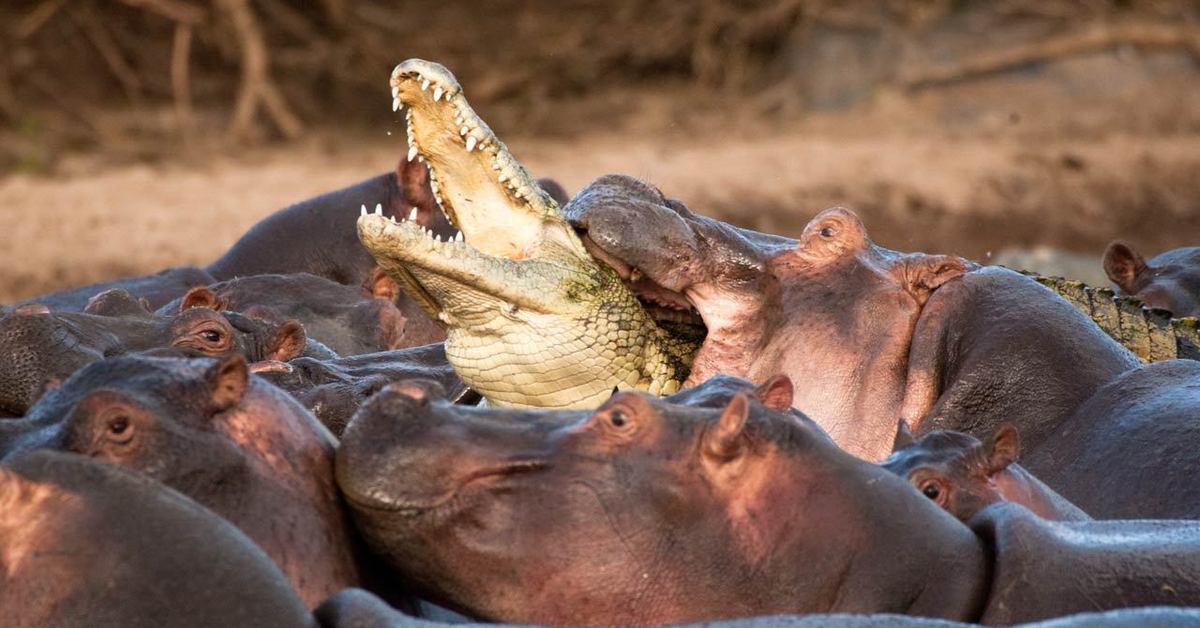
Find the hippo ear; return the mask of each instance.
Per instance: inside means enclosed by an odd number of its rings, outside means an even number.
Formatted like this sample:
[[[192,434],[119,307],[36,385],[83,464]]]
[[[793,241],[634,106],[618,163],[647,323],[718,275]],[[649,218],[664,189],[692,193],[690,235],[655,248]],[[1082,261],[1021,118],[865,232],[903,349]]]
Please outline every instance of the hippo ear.
[[[1147,269],[1147,265],[1143,257],[1127,243],[1120,241],[1113,241],[1107,248],[1103,257],[1103,265],[1108,278],[1126,294],[1135,294],[1140,287],[1138,279]]]
[[[120,289],[110,289],[95,295],[89,299],[84,309],[84,313],[113,317],[134,316],[151,316],[151,311],[144,299],[138,299],[126,290]]]
[[[201,286],[190,289],[184,296],[181,301],[179,310],[181,313],[192,308],[201,307],[211,309],[217,311],[225,311],[227,303],[207,287]]]
[[[1008,422],[999,427],[985,445],[985,452],[989,473],[995,473],[1004,469],[1017,460],[1019,453],[1019,436],[1016,427]]]
[[[372,271],[372,274],[367,284],[366,289],[370,296],[374,298],[381,298],[393,302],[402,294],[401,289],[397,282],[389,276],[386,273],[381,267],[375,266]]]
[[[791,409],[794,397],[794,386],[789,377],[781,374],[770,378],[755,390],[755,398],[766,407],[781,412],[785,412]]]
[[[220,413],[240,403],[244,396],[248,385],[249,369],[245,358],[238,354],[234,354],[219,361],[207,370],[205,377],[210,386],[211,398],[210,408],[213,413]]]
[[[895,452],[912,445],[916,441],[908,426],[907,422],[902,417],[898,422],[897,431],[894,437],[892,452]]]
[[[303,353],[307,340],[305,329],[299,321],[292,319],[284,322],[279,328],[269,344],[263,360],[275,360],[284,362],[298,357]]]
[[[971,264],[962,258],[956,256],[940,255],[916,254],[906,258],[899,266],[903,273],[904,284],[909,293],[920,303],[924,304],[930,293],[947,282],[960,277],[971,269]]]
[[[738,393],[732,399],[716,423],[711,426],[704,436],[705,440],[703,450],[707,457],[718,462],[726,462],[735,458],[741,453],[744,442],[742,437],[749,412],[749,397],[744,393]]]

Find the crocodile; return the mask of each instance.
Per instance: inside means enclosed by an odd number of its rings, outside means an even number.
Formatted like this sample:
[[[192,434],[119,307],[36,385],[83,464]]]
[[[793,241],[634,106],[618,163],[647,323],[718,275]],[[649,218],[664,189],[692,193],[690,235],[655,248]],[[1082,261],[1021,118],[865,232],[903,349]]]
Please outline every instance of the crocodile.
[[[1119,295],[1108,287],[1093,287],[1074,279],[1040,275],[1027,271],[1018,271],[1048,288],[1082,311],[1110,336],[1132,352],[1142,361],[1146,363],[1172,359],[1185,359],[1200,360],[1200,321],[1195,317],[1173,318],[1170,311],[1147,306],[1135,297]]]
[[[415,222],[362,211],[357,223],[359,238],[383,270],[447,326],[446,355],[461,379],[495,406],[565,408],[594,407],[610,396],[614,388],[634,388],[660,395],[675,393],[686,379],[700,338],[661,326],[610,266],[593,259],[555,201],[535,180],[469,105],[457,80],[443,65],[411,58],[395,67],[390,79],[394,111],[405,110],[410,159],[426,163],[435,201],[458,232],[444,241]]]

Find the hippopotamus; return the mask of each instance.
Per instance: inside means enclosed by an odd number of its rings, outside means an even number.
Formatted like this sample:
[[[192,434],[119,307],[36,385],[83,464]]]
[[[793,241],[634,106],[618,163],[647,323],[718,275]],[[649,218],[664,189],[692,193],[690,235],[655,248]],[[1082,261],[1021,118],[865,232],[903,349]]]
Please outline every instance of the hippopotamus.
[[[0,370],[0,416],[20,416],[50,386],[56,385],[83,366],[107,357],[166,347],[174,347],[192,354],[217,357],[240,353],[252,361],[269,360],[287,360],[305,354],[333,357],[331,352],[307,340],[303,326],[295,321],[269,322],[235,313],[223,313],[191,303],[173,316],[154,316],[129,294],[121,291],[110,291],[93,297],[91,308],[83,313],[53,312],[34,306],[24,306],[0,318],[0,360],[7,366]]]
[[[1052,520],[1089,520],[1089,516],[1016,463],[1020,450],[1018,430],[1010,424],[1006,424],[984,442],[970,435],[959,432],[935,430],[915,441],[902,420],[899,424],[894,451],[880,466],[906,479],[921,493],[962,521],[968,521],[980,510],[994,502],[1005,501],[1020,504],[1041,517]]]
[[[150,479],[82,456],[50,452],[38,452],[6,461],[0,468],[0,601],[6,626],[20,627],[85,625],[98,628],[224,626],[300,627],[315,625],[307,608],[264,552],[233,526],[186,497]]]
[[[444,339],[445,334],[441,327],[409,300],[399,301],[410,309],[402,312],[391,297],[400,290],[385,288],[387,298],[380,298],[361,289],[336,283],[307,273],[283,275],[260,275],[238,278],[191,290],[184,296],[162,306],[156,313],[166,316],[176,313],[186,304],[194,305],[199,302],[214,310],[240,312],[268,320],[296,320],[303,324],[307,336],[321,342],[342,357],[434,343]]]
[[[286,362],[255,364],[255,371],[265,379],[291,394],[336,436],[340,436],[351,418],[366,401],[389,383],[411,379],[428,379],[437,382],[453,400],[474,404],[479,399],[460,380],[447,360],[443,344],[438,343],[419,347],[325,360],[303,357]]]
[[[349,286],[367,286],[377,264],[358,239],[355,221],[362,207],[369,211],[377,207],[382,214],[390,218],[411,220],[447,240],[456,233],[436,204],[430,183],[427,165],[422,160],[401,158],[395,170],[277,211],[254,226],[205,270],[219,280],[229,280],[236,277],[268,274],[309,273]],[[561,186],[550,180],[540,180],[545,190],[565,198],[566,194]]]
[[[1014,504],[994,503],[964,525],[892,473],[842,451],[808,419],[770,409],[742,391],[723,408],[688,406],[630,391],[616,393],[596,411],[535,411],[454,406],[421,386],[392,384],[367,403],[347,428],[338,452],[337,478],[363,536],[375,552],[434,599],[485,620],[559,624],[667,624],[786,613],[893,613],[985,623],[1017,623],[1088,611],[1140,606],[1200,604],[1200,521],[1049,522]]]
[[[1103,257],[1103,264],[1106,274],[1122,293],[1137,298],[1149,306],[1166,310],[1178,317],[1200,317],[1200,247],[1182,247],[1165,252],[1147,261],[1128,242],[1114,241],[1107,248]]]
[[[331,434],[288,395],[250,374],[246,359],[236,354],[221,359],[152,357],[136,355],[108,359],[86,366],[58,388],[47,393],[22,419],[0,422],[0,451],[8,456],[35,449],[51,449],[84,455],[139,471],[184,494],[236,525],[274,560],[310,608],[341,589],[362,584],[355,537],[334,484],[333,469],[335,441]]]
[[[564,209],[591,252],[617,270],[646,302],[684,312],[694,310],[707,330],[687,383],[692,386],[720,372],[757,381],[782,372],[796,384],[795,407],[823,426],[842,448],[867,460],[880,461],[890,453],[897,417],[904,417],[918,434],[936,427],[964,430],[986,438],[1004,421],[1015,423],[1031,445],[1101,385],[1140,362],[1074,307],[1030,278],[1002,268],[981,268],[957,256],[894,252],[872,243],[856,214],[840,207],[816,214],[797,240],[742,229],[692,212],[651,185],[626,176],[608,174],[581,190]]]
[[[15,304],[14,308],[32,304],[40,304],[53,311],[83,312],[93,297],[109,290],[121,290],[140,300],[144,300],[147,308],[153,310],[185,293],[191,288],[208,285],[216,281],[214,277],[202,269],[195,267],[177,267],[149,275],[124,278],[47,294]]]
[[[1172,518],[1200,519],[1200,488],[1195,480],[1200,474],[1200,399],[1200,363],[1192,360],[1169,360],[1148,365],[1126,372],[1101,387],[1052,431],[1036,449],[1029,449],[1023,456],[1023,464],[1064,497],[1099,519]]]

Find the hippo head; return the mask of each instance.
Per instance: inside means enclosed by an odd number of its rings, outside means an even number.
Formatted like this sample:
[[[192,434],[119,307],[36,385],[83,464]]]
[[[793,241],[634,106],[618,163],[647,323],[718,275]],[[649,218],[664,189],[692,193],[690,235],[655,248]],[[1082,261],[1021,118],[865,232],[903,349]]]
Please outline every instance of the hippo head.
[[[1106,249],[1103,260],[1105,270],[1110,280],[1124,293],[1142,300],[1146,305],[1168,311],[1177,317],[1200,316],[1200,247],[1187,247],[1171,250],[1147,261],[1129,243],[1114,240]]]
[[[703,406],[684,406],[636,392],[617,392],[596,411],[530,411],[452,406],[435,386],[406,381],[390,385],[363,407],[344,433],[337,460],[337,480],[370,547],[435,599],[482,618],[515,623],[590,624],[658,624],[752,615],[844,609],[952,614],[965,610],[959,597],[976,586],[977,542],[969,531],[890,474],[841,452],[810,420],[769,410],[756,397],[787,403],[786,388],[777,381],[756,392],[727,387],[715,395],[693,395]],[[927,564],[950,558],[957,566],[954,583],[932,585],[910,576],[938,571]],[[933,609],[923,597],[934,591],[957,599]],[[726,392],[733,392],[725,404],[715,402]]]
[[[298,357],[304,353],[308,339],[303,325],[295,320],[278,321],[270,311],[242,313],[226,312],[226,303],[206,287],[198,287],[191,290],[183,297],[177,314],[169,317],[171,346],[194,356],[221,357],[238,353],[252,362],[268,360],[285,361]]]
[[[905,424],[901,420],[896,451],[882,463],[882,467],[904,478],[925,496],[962,521],[967,521],[978,511],[995,502],[1005,500],[1002,484],[1006,483],[1005,472],[1018,457],[1019,441],[1016,429],[1010,424],[1004,425],[985,443],[968,434],[951,431],[932,431],[915,442],[908,436]]]
[[[288,395],[251,376],[245,358],[236,354],[219,360],[137,355],[112,358],[89,365],[40,399],[23,418],[0,429],[0,451],[8,458],[23,450],[50,449],[79,454],[139,471],[183,493],[238,526],[280,564],[306,601],[313,604],[354,582],[351,542],[332,478],[334,438]]]
[[[952,256],[897,253],[873,244],[858,217],[840,207],[823,211],[810,221],[798,240],[757,233],[694,214],[643,182],[612,174],[597,180],[578,194],[565,209],[593,255],[613,265],[644,301],[678,312],[695,312],[707,330],[688,382],[691,386],[721,372],[756,380],[784,372],[796,383],[796,407],[822,425],[845,450],[876,460],[887,456],[889,443],[875,436],[889,434],[906,387],[906,361],[915,324],[931,292],[972,268],[965,260]]]

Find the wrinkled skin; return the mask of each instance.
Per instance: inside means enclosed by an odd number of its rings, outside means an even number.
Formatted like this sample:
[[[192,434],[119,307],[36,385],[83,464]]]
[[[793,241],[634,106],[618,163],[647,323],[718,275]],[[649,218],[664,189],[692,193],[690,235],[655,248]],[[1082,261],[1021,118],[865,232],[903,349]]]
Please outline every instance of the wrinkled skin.
[[[290,628],[315,624],[285,578],[267,556],[236,528],[186,497],[152,480],[79,456],[40,451],[0,465],[0,608],[4,608],[4,624],[15,628],[86,625],[95,628],[250,626]]]
[[[227,519],[254,540],[278,565],[310,608],[341,589],[361,583],[355,556],[355,542],[333,480],[334,437],[284,393],[250,375],[245,360],[237,355],[220,360],[133,356],[109,359],[89,366],[40,400],[23,419],[0,423],[0,450],[9,455],[34,449],[51,449],[80,454],[133,469],[160,481]]]
[[[796,612],[890,612],[966,619],[978,608],[987,576],[982,547],[968,530],[893,475],[842,452],[809,420],[775,412],[741,392],[723,408],[682,406],[634,392],[618,392],[598,410],[537,412],[453,406],[421,386],[398,382],[373,397],[348,427],[338,452],[337,479],[371,548],[437,600],[487,620],[559,624],[657,624]],[[773,379],[753,395],[788,408],[790,388]]]
[[[978,621],[985,624],[1009,624],[1042,620],[1068,614],[1117,608],[1160,605],[1200,606],[1200,521],[1090,521],[1056,522],[1044,520],[1016,504],[997,503],[981,511],[968,525],[994,549],[992,583],[987,606]]]
[[[1031,448],[1023,457],[1025,466],[1062,495],[1098,519],[1152,518],[1159,519],[1200,519],[1200,489],[1195,480],[1200,474],[1200,421],[1200,363],[1190,360],[1163,361],[1128,371],[1102,387],[1051,432],[1036,450]]]
[[[1016,428],[1006,424],[984,442],[961,432],[933,431],[914,442],[901,421],[895,451],[880,466],[907,480],[916,489],[960,520],[966,522],[983,508],[999,501],[1013,502],[1027,508],[1042,518],[1053,520],[1088,520],[1088,515],[1059,495],[1014,461],[1019,457],[1019,438]]]
[[[179,311],[189,300],[204,300],[206,306],[214,310],[247,313],[269,320],[281,321],[293,319],[303,324],[307,336],[327,346],[339,355],[348,356],[428,344],[444,339],[444,331],[418,307],[403,298],[399,301],[410,308],[403,313],[392,299],[395,292],[387,286],[381,286],[383,298],[364,293],[361,289],[343,285],[306,273],[284,275],[261,275],[237,278],[193,291],[159,308],[158,315],[169,315]]]
[[[1138,298],[1148,306],[1167,310],[1177,317],[1200,316],[1200,247],[1184,247],[1165,252],[1147,261],[1129,243],[1114,240],[1106,250],[1102,261],[1108,277],[1124,294]]]
[[[708,331],[688,381],[692,385],[720,372],[757,380],[774,373],[786,374],[797,384],[796,407],[823,426],[843,449],[869,460],[882,460],[890,453],[896,417],[904,417],[918,434],[934,429],[953,429],[987,437],[1005,420],[1015,423],[1031,447],[1044,435],[1044,429],[1065,417],[1098,386],[1137,364],[1136,358],[1113,341],[1082,313],[1031,279],[1001,268],[977,268],[958,257],[898,253],[873,245],[855,214],[843,209],[825,210],[812,219],[798,241],[761,234],[692,213],[648,184],[612,174],[592,182],[565,209],[593,253],[617,269],[644,301],[696,309]]]
[[[330,352],[307,340],[302,326],[294,321],[272,323],[234,313],[222,313],[206,307],[192,306],[171,316],[155,316],[123,291],[110,291],[93,298],[91,308],[85,313],[33,311],[26,313],[20,310],[0,318],[0,361],[6,365],[0,372],[0,416],[20,416],[50,387],[57,385],[83,366],[110,357],[161,348],[174,348],[196,356],[222,357],[240,353],[250,361],[291,359],[310,352],[320,356],[332,356]]]
[[[845,209],[825,210],[811,221],[798,241],[741,229],[692,213],[651,186],[626,176],[608,175],[590,184],[565,209],[594,255],[612,264],[645,301],[696,309],[708,331],[687,382],[693,385],[721,372],[757,381],[776,373],[786,373],[796,385],[796,408],[815,419],[846,451],[877,461],[889,454],[894,421],[905,392],[905,367],[913,329],[930,292],[965,273],[971,266],[959,257],[896,253],[872,244],[858,218]]]
[[[340,436],[351,418],[369,398],[390,383],[407,379],[422,378],[435,381],[447,391],[451,399],[475,402],[479,397],[470,394],[447,361],[441,343],[419,347],[327,360],[301,357],[286,363],[256,365],[256,370],[263,378],[288,392],[319,419],[336,436]]]
[[[118,289],[129,293],[136,299],[144,299],[148,309],[157,309],[164,304],[185,294],[189,289],[214,283],[215,279],[204,270],[193,267],[180,267],[165,270],[151,275],[118,279],[48,294],[16,304],[16,306],[35,303],[43,305],[53,311],[83,312],[93,297],[107,291]]]

